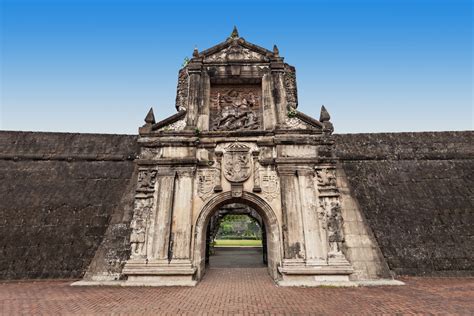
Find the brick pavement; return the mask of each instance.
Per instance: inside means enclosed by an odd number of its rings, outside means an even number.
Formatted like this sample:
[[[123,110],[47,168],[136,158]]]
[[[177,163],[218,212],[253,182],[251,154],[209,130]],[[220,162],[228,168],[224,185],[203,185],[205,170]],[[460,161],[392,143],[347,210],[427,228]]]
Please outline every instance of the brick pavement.
[[[170,315],[183,314],[238,314],[242,315],[255,314],[318,314],[339,315],[344,313],[351,314],[393,314],[397,313],[412,314],[474,314],[474,278],[417,278],[413,277],[401,278],[408,284],[404,286],[391,286],[348,288],[287,288],[277,287],[267,274],[264,268],[247,268],[225,269],[214,268],[209,270],[202,282],[195,287],[182,288],[178,287],[163,288],[141,287],[70,287],[71,280],[30,281],[20,282],[13,281],[0,283],[0,313],[4,315],[27,314],[151,314],[166,314]]]

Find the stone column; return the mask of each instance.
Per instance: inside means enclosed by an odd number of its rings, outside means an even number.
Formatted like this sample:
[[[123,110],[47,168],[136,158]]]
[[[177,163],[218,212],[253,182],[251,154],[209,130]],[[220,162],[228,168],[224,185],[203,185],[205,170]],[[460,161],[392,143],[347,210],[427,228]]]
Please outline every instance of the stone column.
[[[190,264],[191,244],[192,221],[193,191],[193,183],[194,175],[196,170],[195,167],[183,167],[177,169],[177,175],[175,183],[175,191],[173,203],[173,208],[171,230],[171,252],[169,250],[171,263],[176,263],[183,260]]]
[[[303,227],[302,208],[300,200],[299,185],[298,177],[295,168],[278,166],[278,171],[280,178],[281,196],[283,219],[284,259],[290,259],[290,261],[299,262],[303,263],[305,258],[305,251]]]

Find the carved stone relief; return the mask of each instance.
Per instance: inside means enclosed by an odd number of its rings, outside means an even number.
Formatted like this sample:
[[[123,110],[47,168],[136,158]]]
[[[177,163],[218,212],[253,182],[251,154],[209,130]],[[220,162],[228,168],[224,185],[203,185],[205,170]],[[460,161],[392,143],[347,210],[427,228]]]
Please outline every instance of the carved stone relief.
[[[295,70],[293,67],[287,66],[286,65],[286,69],[284,77],[284,83],[286,92],[287,102],[288,106],[291,108],[296,108],[298,104],[297,99],[297,92],[296,79]]]
[[[319,202],[318,215],[321,225],[326,234],[326,238],[328,245],[328,259],[337,259],[337,260],[345,258],[341,250],[341,245],[344,240],[343,229],[343,223],[338,190],[336,186],[336,171],[334,168],[322,167],[316,167],[316,179],[319,195]]]
[[[269,169],[271,167],[267,167],[267,169],[262,170],[259,172],[260,180],[260,184],[262,189],[262,193],[263,197],[269,201],[275,200],[274,199],[279,195],[279,186],[278,177],[277,173],[273,170]]]
[[[342,226],[342,220],[341,207],[339,201],[331,201],[329,204],[327,224],[328,239],[329,245],[329,252],[328,254],[330,258],[333,257],[343,256],[341,250],[341,244],[344,240]]]
[[[225,152],[223,156],[223,162],[224,176],[228,181],[233,182],[242,182],[246,180],[250,177],[251,173],[251,169],[250,148],[242,144],[236,143],[227,147]]]
[[[286,126],[290,129],[308,129],[308,125],[296,117],[287,117],[285,122]]]
[[[335,187],[336,185],[336,180],[335,169],[332,169],[325,168],[317,170],[316,169],[317,180],[318,186],[323,187]]]
[[[137,192],[146,193],[150,193],[154,192],[156,182],[157,170],[149,169],[139,169],[138,179],[137,186]]]
[[[216,179],[218,171],[219,170],[207,168],[209,169],[199,169],[197,172],[197,178],[198,184],[197,188],[198,196],[203,200],[205,200],[209,198],[214,192],[214,188],[216,184]]]
[[[165,126],[158,130],[161,131],[177,131],[184,130],[184,129],[186,126],[186,121],[185,119],[181,119],[179,120],[166,126]]]
[[[261,109],[261,87],[258,85],[216,85],[211,87],[210,125],[212,130],[218,131],[223,130],[239,130],[246,129],[251,130],[260,128],[262,118]]]
[[[140,168],[139,170],[137,183],[136,196],[134,204],[134,211],[131,223],[132,232],[130,237],[131,249],[131,258],[141,258],[145,257],[144,248],[147,223],[154,205],[154,195],[157,176],[157,170],[145,168]]]
[[[234,40],[231,45],[218,52],[211,55],[205,57],[204,62],[218,62],[239,61],[268,61],[268,57],[261,54],[253,51],[243,46],[239,45],[238,41]]]
[[[140,153],[138,157],[140,159],[146,159],[144,160],[151,159],[157,159],[162,157],[163,152],[162,148],[158,148],[154,147],[153,148],[147,147],[142,147],[140,151]]]
[[[259,173],[260,169],[260,165],[258,159],[260,152],[259,150],[254,150],[253,152],[252,150],[253,170],[253,177],[254,183],[253,192],[261,192],[260,178]]]
[[[341,250],[341,245],[344,241],[343,228],[343,220],[341,210],[341,208],[338,197],[320,197],[320,206],[318,210],[318,217],[320,221],[322,227],[326,232],[327,239],[328,245],[328,258],[345,258]]]
[[[176,104],[176,109],[182,108],[187,106],[188,100],[188,96],[189,84],[188,82],[189,76],[185,68],[181,69],[179,73],[177,89]]]
[[[136,199],[134,207],[134,214],[132,219],[131,226],[132,230],[130,238],[131,248],[131,258],[141,258],[145,257],[144,249],[146,230],[147,222],[150,215],[153,204],[153,198],[147,198],[145,199]]]

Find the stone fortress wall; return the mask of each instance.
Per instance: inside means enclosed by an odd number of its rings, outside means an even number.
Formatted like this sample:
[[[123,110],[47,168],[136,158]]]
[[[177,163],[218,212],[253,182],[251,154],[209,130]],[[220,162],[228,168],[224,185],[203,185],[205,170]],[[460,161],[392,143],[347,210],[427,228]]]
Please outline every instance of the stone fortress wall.
[[[0,132],[0,279],[49,278],[79,278],[87,272],[102,271],[118,275],[130,253],[129,242],[133,197],[136,182],[135,157],[138,150],[135,135],[113,135],[23,132]],[[399,274],[428,275],[474,275],[474,209],[473,205],[474,131],[463,132],[387,133],[334,135],[336,142],[336,154],[340,159],[340,166],[351,202],[362,211],[364,221],[371,229],[370,235],[376,240],[391,270]]]
[[[388,133],[335,135],[336,151],[348,180],[351,191],[374,234],[391,270],[398,274],[423,275],[474,275],[474,179],[474,131],[460,132]]]
[[[113,211],[117,211],[123,215],[123,225],[113,225],[119,236],[129,236],[129,219],[127,215],[132,209],[134,181],[134,160],[137,149],[136,136],[116,135],[81,134],[27,132],[0,132],[0,279],[42,278],[77,278],[82,276],[89,265],[103,239],[107,229],[112,223],[121,222],[122,218],[113,218]],[[115,240],[118,246],[116,254],[111,254],[111,264],[121,256],[127,256],[128,249],[124,249],[124,240]]]

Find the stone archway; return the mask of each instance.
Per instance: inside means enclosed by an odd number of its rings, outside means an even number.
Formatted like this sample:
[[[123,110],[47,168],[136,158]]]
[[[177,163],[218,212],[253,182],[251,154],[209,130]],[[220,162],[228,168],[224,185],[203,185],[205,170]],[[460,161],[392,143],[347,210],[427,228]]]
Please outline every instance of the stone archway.
[[[261,198],[254,194],[249,192],[242,192],[242,196],[238,197],[232,196],[232,192],[224,192],[217,195],[206,203],[202,208],[196,221],[194,228],[194,265],[197,269],[196,274],[196,279],[200,280],[205,272],[205,258],[206,236],[206,231],[209,221],[214,213],[218,211],[220,207],[230,203],[239,203],[247,205],[253,208],[262,218],[266,232],[268,252],[268,262],[267,266],[270,275],[276,282],[279,278],[278,267],[282,259],[282,249],[280,225],[276,216],[270,205]]]
[[[237,203],[230,203],[225,205],[212,215],[209,221],[206,232],[206,265],[210,265],[210,257],[216,250],[211,244],[216,238],[222,223],[226,216],[231,215],[246,216],[255,222],[260,230],[262,243],[261,247],[262,263],[266,266],[268,262],[267,258],[266,229],[262,218],[259,213],[249,206]],[[230,262],[226,262],[225,265],[230,264]],[[250,263],[246,261],[248,263],[243,263],[244,265]]]

